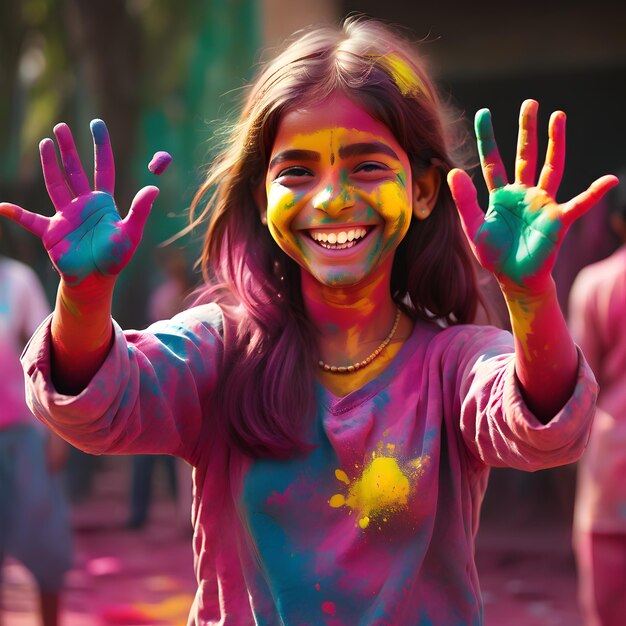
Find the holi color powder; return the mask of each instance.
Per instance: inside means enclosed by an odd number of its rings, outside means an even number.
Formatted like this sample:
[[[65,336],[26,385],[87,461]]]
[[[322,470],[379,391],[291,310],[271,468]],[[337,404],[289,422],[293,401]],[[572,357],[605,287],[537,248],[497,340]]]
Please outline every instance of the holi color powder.
[[[168,152],[162,151],[157,151],[154,155],[148,166],[149,170],[156,175],[161,175],[166,169],[172,161],[172,156]]]
[[[334,603],[332,602],[327,601],[322,603],[322,610],[325,614],[333,616],[336,612],[336,608]]]
[[[360,477],[351,482],[344,470],[335,469],[335,478],[350,487],[347,494],[334,494],[328,502],[332,508],[348,507],[358,513],[357,525],[366,530],[374,516],[385,523],[395,513],[406,507],[409,495],[417,480],[423,473],[423,467],[428,461],[428,457],[415,459],[401,464],[392,456],[395,446],[391,444],[384,445],[381,441],[377,451],[372,454],[372,460],[365,468]]]

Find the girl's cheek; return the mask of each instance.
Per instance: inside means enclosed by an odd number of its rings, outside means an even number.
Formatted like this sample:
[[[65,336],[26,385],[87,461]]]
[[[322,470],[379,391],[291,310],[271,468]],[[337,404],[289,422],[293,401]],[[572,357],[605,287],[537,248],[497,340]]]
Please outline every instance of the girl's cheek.
[[[288,218],[290,210],[296,205],[299,196],[288,188],[280,186],[272,186],[268,191],[267,207],[268,219],[281,222]]]
[[[390,224],[406,221],[406,217],[412,213],[412,204],[410,196],[408,195],[405,187],[399,183],[390,181],[378,187],[374,196],[374,201],[379,214]]]

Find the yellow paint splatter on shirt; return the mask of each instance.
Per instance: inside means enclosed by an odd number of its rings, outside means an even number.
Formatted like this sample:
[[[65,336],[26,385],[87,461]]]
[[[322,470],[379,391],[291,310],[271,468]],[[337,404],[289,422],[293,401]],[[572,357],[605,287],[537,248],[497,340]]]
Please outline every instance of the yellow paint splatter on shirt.
[[[423,474],[425,465],[428,461],[428,456],[422,457],[401,463],[391,455],[395,450],[395,445],[389,443],[384,445],[381,441],[372,455],[372,459],[365,467],[359,478],[351,481],[343,470],[335,470],[335,477],[348,486],[348,494],[334,494],[329,501],[329,505],[334,508],[347,507],[358,514],[357,523],[363,530],[369,526],[374,517],[386,522],[395,513],[406,508],[411,491],[415,488],[417,478]]]

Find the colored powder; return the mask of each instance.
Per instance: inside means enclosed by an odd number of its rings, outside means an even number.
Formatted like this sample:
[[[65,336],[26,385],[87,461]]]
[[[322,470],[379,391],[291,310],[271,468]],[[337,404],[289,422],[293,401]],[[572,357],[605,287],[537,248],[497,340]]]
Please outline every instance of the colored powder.
[[[172,161],[172,156],[168,152],[162,151],[157,151],[154,155],[148,166],[149,170],[156,175],[161,175],[166,169]]]
[[[402,95],[415,95],[422,94],[430,99],[430,94],[416,73],[404,60],[393,54],[388,54],[374,57],[377,63],[391,76]]]
[[[107,141],[108,137],[108,132],[105,123],[100,119],[95,119],[90,122],[90,127],[94,140],[97,145],[102,145]]]
[[[329,615],[334,616],[336,612],[336,608],[334,603],[332,602],[327,601],[322,603],[322,610],[325,614]]]

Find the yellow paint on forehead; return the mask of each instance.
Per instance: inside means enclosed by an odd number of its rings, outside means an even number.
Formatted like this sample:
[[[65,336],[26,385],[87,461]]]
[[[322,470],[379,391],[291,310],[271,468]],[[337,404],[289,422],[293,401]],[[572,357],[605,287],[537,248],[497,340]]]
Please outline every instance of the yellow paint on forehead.
[[[341,126],[334,126],[316,130],[309,133],[302,133],[294,134],[289,140],[289,147],[294,149],[303,148],[319,152],[321,156],[330,159],[332,154],[337,157],[337,152],[340,147],[344,145],[356,143],[360,141],[367,142],[374,140],[384,143],[388,143],[388,139],[374,133],[362,129],[352,128]],[[285,149],[288,146],[280,146],[279,150]]]
[[[408,63],[398,56],[392,53],[382,55],[372,55],[373,60],[389,75],[391,76],[402,95],[415,95],[422,94],[430,100],[431,96],[428,90],[413,68]]]

